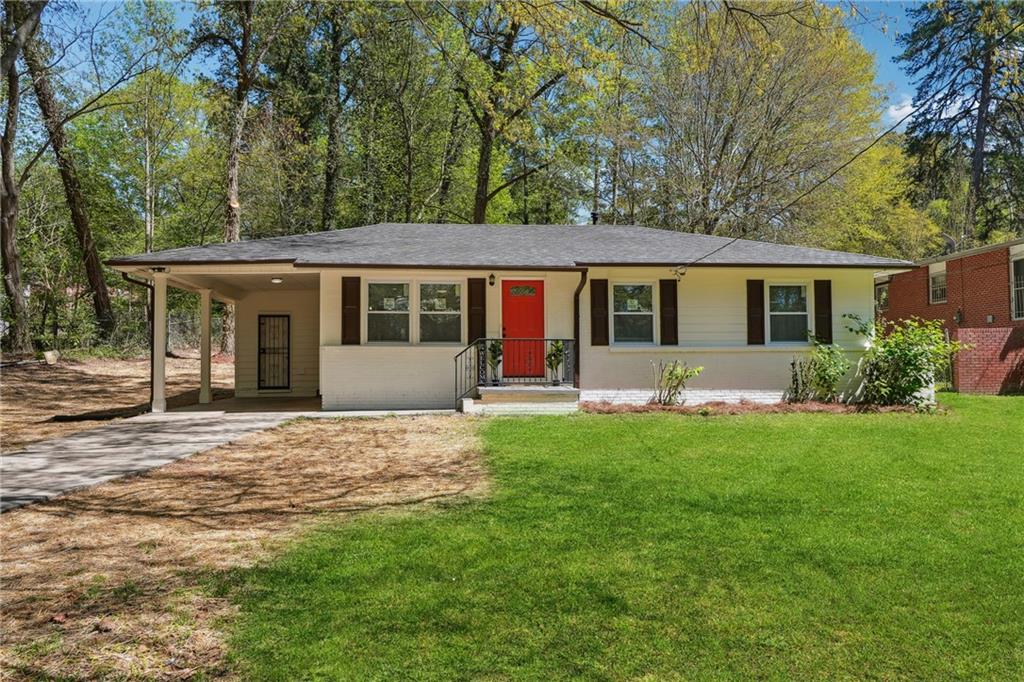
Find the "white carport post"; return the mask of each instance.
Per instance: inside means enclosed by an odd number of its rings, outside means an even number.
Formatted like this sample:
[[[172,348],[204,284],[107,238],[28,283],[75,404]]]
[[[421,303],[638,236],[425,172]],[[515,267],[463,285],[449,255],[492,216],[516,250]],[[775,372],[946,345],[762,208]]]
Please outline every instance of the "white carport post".
[[[153,292],[154,296],[153,317],[153,336],[152,355],[153,376],[151,412],[162,413],[166,411],[165,383],[165,366],[167,338],[167,274],[163,272],[153,272]]]
[[[201,328],[200,351],[200,381],[199,404],[207,404],[211,402],[211,289],[206,289],[199,290],[201,306],[200,315]]]

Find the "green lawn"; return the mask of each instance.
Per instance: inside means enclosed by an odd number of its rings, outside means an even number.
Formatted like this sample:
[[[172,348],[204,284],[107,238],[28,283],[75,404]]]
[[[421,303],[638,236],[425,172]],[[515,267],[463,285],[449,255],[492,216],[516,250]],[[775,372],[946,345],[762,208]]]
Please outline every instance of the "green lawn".
[[[1024,677],[1024,398],[949,397],[950,412],[936,415],[781,415],[703,418],[666,415],[588,416],[491,420],[482,427],[495,488],[489,500],[409,513],[373,514],[312,533],[272,563],[234,576],[228,587],[242,609],[232,640],[233,658],[245,677],[264,679],[330,678],[507,679],[877,678],[900,679],[971,677],[1014,680]]]

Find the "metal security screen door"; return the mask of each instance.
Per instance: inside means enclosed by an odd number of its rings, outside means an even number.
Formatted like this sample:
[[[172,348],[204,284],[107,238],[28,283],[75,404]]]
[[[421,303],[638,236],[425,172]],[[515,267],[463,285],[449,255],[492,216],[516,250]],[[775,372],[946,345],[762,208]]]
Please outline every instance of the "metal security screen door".
[[[258,389],[290,389],[290,315],[259,315]]]

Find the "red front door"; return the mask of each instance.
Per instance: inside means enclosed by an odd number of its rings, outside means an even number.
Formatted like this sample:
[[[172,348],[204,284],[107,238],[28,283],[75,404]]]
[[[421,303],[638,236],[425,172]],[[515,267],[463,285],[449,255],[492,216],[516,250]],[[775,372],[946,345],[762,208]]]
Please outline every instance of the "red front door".
[[[507,377],[544,377],[544,282],[540,280],[502,280],[502,335],[507,340],[503,345],[503,375]],[[529,339],[522,341],[516,339]]]

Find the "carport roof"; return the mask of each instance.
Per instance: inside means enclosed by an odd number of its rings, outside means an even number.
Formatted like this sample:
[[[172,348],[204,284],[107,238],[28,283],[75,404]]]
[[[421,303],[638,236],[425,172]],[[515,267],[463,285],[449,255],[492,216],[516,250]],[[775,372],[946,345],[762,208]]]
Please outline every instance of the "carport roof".
[[[911,265],[907,261],[853,253],[672,231],[639,226],[403,224],[387,223],[346,229],[256,240],[173,249],[112,259],[107,264],[120,267],[133,266],[287,263],[299,267],[491,268],[501,269],[573,270],[589,266],[685,265],[699,259],[702,266],[757,266],[895,268]]]

